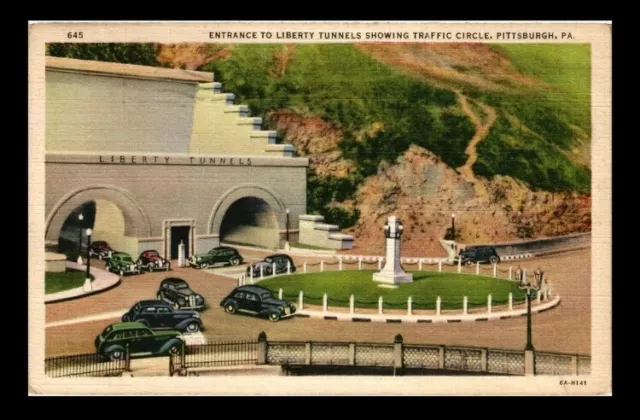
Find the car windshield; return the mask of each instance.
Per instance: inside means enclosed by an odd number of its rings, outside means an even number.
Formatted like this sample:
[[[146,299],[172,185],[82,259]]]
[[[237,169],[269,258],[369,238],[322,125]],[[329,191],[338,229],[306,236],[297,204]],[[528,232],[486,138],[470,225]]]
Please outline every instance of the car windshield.
[[[264,262],[271,263],[273,262],[273,259],[271,258],[266,258],[265,257]]]
[[[159,253],[157,251],[153,250],[154,251],[148,251],[147,254],[149,256],[159,256]]]
[[[129,256],[122,256],[121,259],[122,261],[127,262],[133,262],[131,257]]]
[[[272,298],[272,296],[270,292],[264,291],[266,292],[261,293],[260,295],[261,299],[268,299]]]
[[[189,287],[187,283],[177,283],[176,286],[177,289],[188,289]]]

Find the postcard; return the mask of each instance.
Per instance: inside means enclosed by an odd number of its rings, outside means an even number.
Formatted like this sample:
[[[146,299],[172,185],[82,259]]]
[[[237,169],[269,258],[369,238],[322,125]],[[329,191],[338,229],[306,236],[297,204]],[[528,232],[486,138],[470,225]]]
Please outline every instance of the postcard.
[[[227,22],[30,22],[29,30],[29,393],[40,395],[611,395],[611,377],[611,23],[457,22]]]

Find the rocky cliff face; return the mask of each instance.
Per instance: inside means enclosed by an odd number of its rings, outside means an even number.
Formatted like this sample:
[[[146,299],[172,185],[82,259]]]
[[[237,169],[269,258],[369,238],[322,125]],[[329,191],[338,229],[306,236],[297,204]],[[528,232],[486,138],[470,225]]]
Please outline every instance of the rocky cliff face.
[[[477,195],[478,190],[460,174],[429,151],[414,145],[393,164],[382,163],[376,175],[369,177],[359,186],[353,199],[333,205],[359,210],[360,218],[356,226],[345,231],[356,236],[355,248],[349,253],[366,253],[381,254],[384,250],[382,227],[387,217],[393,215],[400,217],[405,226],[402,248],[405,256],[446,256],[439,242],[444,236],[447,228],[451,226],[451,215],[455,213],[455,222],[458,241],[462,243],[484,243],[553,236],[591,230],[591,198],[585,195],[536,192],[511,177],[499,176],[490,181],[483,178],[475,180],[482,183],[487,194]],[[340,129],[320,119],[300,116],[290,110],[270,113],[267,117],[287,140],[294,144],[299,154],[309,156],[312,168],[317,175],[345,177],[353,170],[352,162],[342,159],[337,145],[342,136]]]

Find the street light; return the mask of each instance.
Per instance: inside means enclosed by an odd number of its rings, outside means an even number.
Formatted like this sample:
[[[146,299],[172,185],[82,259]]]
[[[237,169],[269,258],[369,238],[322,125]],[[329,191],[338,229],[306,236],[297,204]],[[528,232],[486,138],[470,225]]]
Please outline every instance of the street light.
[[[453,212],[451,215],[451,220],[452,224],[451,233],[452,235],[451,240],[454,240],[455,242],[455,215]]]
[[[529,351],[533,351],[534,349],[532,342],[531,312],[531,307],[532,291],[539,291],[542,284],[542,280],[544,273],[538,268],[534,273],[535,280],[535,284],[530,283],[527,279],[525,272],[521,277],[520,284],[517,286],[522,290],[526,292],[527,304],[527,342],[525,350]]]
[[[82,235],[83,221],[84,217],[82,213],[79,213],[78,217],[79,223],[79,231],[78,252],[78,261],[77,259],[78,264],[82,264],[82,258],[81,253],[82,255],[81,248],[81,243]]]
[[[90,279],[90,255],[89,251],[91,244],[91,240],[92,230],[93,229],[89,228],[86,230],[87,238],[87,258],[86,275],[85,279]]]
[[[286,241],[288,245],[289,239],[289,220],[290,210],[288,207],[286,210]]]

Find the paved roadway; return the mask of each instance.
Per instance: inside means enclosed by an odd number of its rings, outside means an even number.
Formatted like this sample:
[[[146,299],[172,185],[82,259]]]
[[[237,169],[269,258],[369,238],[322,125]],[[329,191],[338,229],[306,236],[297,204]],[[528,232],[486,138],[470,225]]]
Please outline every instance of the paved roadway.
[[[236,286],[237,280],[208,272],[189,268],[176,268],[169,273],[157,272],[124,278],[121,285],[109,291],[80,299],[46,305],[46,322],[59,324],[74,320],[74,324],[46,327],[46,355],[55,355],[94,352],[93,340],[108,324],[119,321],[119,317],[112,317],[121,310],[130,307],[139,300],[155,298],[158,285],[167,275],[185,278],[196,292],[204,296],[210,306],[201,313],[205,328],[203,334],[209,341],[236,340],[254,340],[262,330],[271,340],[314,340],[391,342],[396,334],[402,334],[406,343],[482,346],[517,349],[524,348],[526,339],[526,317],[488,322],[439,324],[405,324],[359,323],[302,318],[290,318],[276,323],[246,315],[228,315],[218,305],[221,299]],[[533,315],[533,342],[537,350],[590,354],[591,316],[590,301],[591,249],[584,249],[518,262],[531,273],[538,265],[544,269],[552,283],[555,293],[563,297],[560,306],[550,311]],[[262,254],[257,251],[241,251],[247,259],[257,258]],[[293,257],[297,264],[315,261],[308,257]],[[95,261],[96,266],[104,266],[103,262]],[[510,262],[501,265],[506,268]]]

